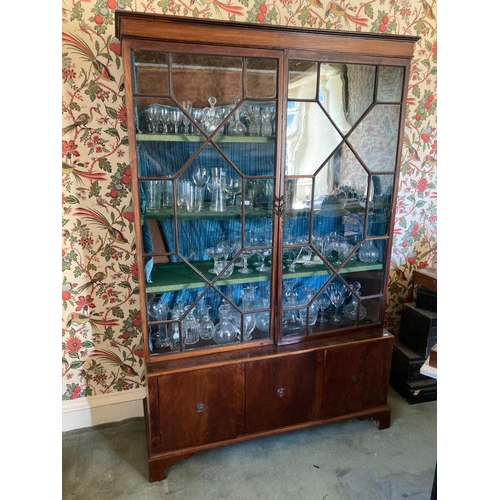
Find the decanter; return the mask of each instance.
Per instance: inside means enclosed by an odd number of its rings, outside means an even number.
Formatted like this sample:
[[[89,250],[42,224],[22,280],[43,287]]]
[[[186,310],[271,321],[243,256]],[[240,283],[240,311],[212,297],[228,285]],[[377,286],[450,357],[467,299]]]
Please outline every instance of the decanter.
[[[251,106],[249,110],[249,117],[250,121],[249,128],[249,136],[259,136],[261,132],[260,113],[260,108],[257,106]]]
[[[352,301],[348,304],[344,306],[343,313],[345,317],[353,321],[357,320],[362,321],[366,317],[367,313],[366,308],[360,304],[358,298],[361,285],[359,282],[355,282],[351,285],[355,293],[352,294]],[[357,308],[359,303],[359,309]]]
[[[179,350],[180,334],[179,324],[178,321],[180,317],[181,312],[176,304],[171,311],[171,316],[172,322],[168,328],[167,334],[171,349],[175,351]]]
[[[213,333],[212,338],[215,342],[219,344],[223,344],[235,341],[238,335],[238,331],[235,326],[230,320],[230,304],[222,304],[219,308],[219,323],[215,325]]]
[[[209,313],[211,306],[207,305],[203,305],[201,308],[202,310],[202,314],[200,324],[200,338],[204,340],[211,340],[214,330],[214,324],[212,319],[210,318]]]
[[[305,321],[300,318],[298,309],[294,309],[292,310],[283,311],[282,332],[288,334],[298,334],[305,328]],[[284,295],[286,302],[283,306],[287,307],[293,307],[297,305],[297,292],[293,290],[293,282],[283,282],[285,289]]]
[[[271,109],[269,108],[265,108],[262,113],[262,117],[261,134],[264,137],[272,137],[273,135],[273,128],[271,120],[272,115],[271,113]]]
[[[211,135],[219,127],[221,120],[217,115],[215,107],[217,99],[213,96],[208,99],[209,105],[210,103],[210,108],[207,107],[203,109],[204,120],[203,123],[203,128],[207,134]],[[218,134],[222,133],[222,128],[218,133]]]
[[[269,312],[262,312],[257,315],[256,320],[256,327],[260,330],[265,332],[269,331],[270,316]],[[265,286],[261,295],[261,301],[260,308],[269,308],[270,304],[270,285]]]
[[[256,286],[246,286],[242,291],[242,308],[245,312],[254,309],[255,301],[256,297],[255,296]],[[243,336],[244,340],[250,340],[252,337],[252,333],[255,328],[256,324],[256,314],[244,314],[243,323]]]
[[[243,123],[240,118],[240,111],[241,110],[237,109],[234,114],[227,128],[227,134],[231,136],[244,136],[247,132],[247,128]],[[238,95],[234,101],[236,107],[240,100]]]
[[[194,309],[191,309],[188,313],[186,319],[182,322],[183,332],[183,339],[185,344],[188,345],[196,344],[199,340],[200,336],[200,327],[194,315]],[[190,306],[186,306],[184,310],[188,310]]]
[[[377,262],[380,256],[380,252],[379,251],[372,240],[367,240],[362,243],[358,251],[358,257],[360,261],[367,263],[373,263]]]
[[[318,316],[319,308],[315,300],[311,303],[312,298],[317,290],[311,286],[305,286],[305,290],[304,297],[301,302],[305,305],[312,304],[308,307],[309,313],[308,325],[312,326],[316,324]],[[306,321],[307,309],[300,309],[299,311],[300,317],[305,323]]]

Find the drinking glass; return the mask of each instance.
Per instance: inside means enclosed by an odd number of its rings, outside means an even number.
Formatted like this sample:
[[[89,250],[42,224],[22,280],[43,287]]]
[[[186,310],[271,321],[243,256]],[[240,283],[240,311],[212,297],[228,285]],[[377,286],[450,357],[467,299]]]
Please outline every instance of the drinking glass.
[[[190,131],[190,127],[191,121],[187,115],[183,114],[182,115],[182,120],[184,127],[184,133],[189,135]],[[192,102],[190,101],[182,101],[182,105],[189,115],[191,115],[192,109]]]
[[[328,322],[328,318],[326,316],[325,311],[330,304],[330,297],[324,292],[318,297],[317,301],[316,301],[320,310],[320,314],[317,320],[317,321],[321,323],[325,323]]]
[[[241,252],[241,256],[243,259],[243,267],[239,269],[238,270],[239,273],[245,274],[249,274],[253,272],[253,270],[249,268],[248,267],[248,260],[253,254],[253,250],[245,250]]]
[[[172,110],[170,116],[172,124],[173,122],[174,128],[174,133],[177,134],[179,133],[179,124],[181,123],[183,115],[181,111],[178,109],[174,109],[176,110]]]
[[[158,213],[160,211],[161,201],[161,187],[162,189],[161,181],[157,180],[153,180],[149,181],[145,181],[146,203],[146,212],[154,213]]]
[[[208,170],[204,167],[198,167],[192,176],[192,179],[196,187],[196,210],[201,211],[203,207],[204,199],[205,187],[207,184],[209,179]]]
[[[340,284],[332,284],[330,299],[334,307],[334,314],[330,321],[335,324],[341,323],[342,319],[339,313],[339,309],[345,301],[345,294],[346,290],[344,285]]]
[[[235,204],[236,196],[240,193],[241,193],[242,186],[241,185],[241,180],[238,178],[228,177],[227,179],[226,177],[225,189],[226,193],[228,193],[231,197],[231,206],[235,208]]]

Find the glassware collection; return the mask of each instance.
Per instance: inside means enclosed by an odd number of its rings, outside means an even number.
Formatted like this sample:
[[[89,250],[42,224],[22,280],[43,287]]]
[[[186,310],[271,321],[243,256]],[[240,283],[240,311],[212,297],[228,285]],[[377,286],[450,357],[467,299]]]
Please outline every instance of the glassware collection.
[[[247,102],[240,104],[240,97],[236,96],[232,105],[216,106],[217,100],[213,95],[208,100],[209,107],[201,108],[193,108],[192,101],[181,101],[181,107],[169,106],[155,103],[148,106],[139,114],[139,121],[137,128],[139,133],[154,134],[202,135],[203,131],[206,135],[212,135],[216,130],[218,135],[236,136],[271,137],[275,136],[275,103]],[[218,131],[219,126],[228,116],[232,113],[230,117]]]
[[[218,313],[211,315],[212,307],[202,299],[195,304],[185,305],[181,299],[170,307],[165,299],[166,295],[148,295],[148,313],[152,323],[150,327],[150,340],[156,349],[170,349],[174,351],[179,350],[179,340],[182,336],[183,343],[187,346],[203,343],[225,344],[240,341],[242,332],[244,341],[251,341],[254,330],[269,333],[270,317],[270,285],[258,286],[254,284],[245,284],[241,291],[239,303],[235,307],[223,298],[215,309]],[[317,324],[347,324],[354,321],[363,321],[367,315],[367,310],[360,302],[360,291],[361,285],[358,281],[346,284],[336,280],[329,284],[320,294],[314,286],[298,284],[286,279],[283,283],[282,325],[283,333],[287,336],[300,334]]]

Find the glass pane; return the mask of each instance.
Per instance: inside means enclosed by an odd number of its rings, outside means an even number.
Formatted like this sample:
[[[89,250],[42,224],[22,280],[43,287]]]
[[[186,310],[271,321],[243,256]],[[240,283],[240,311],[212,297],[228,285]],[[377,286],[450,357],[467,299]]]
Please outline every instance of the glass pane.
[[[377,100],[380,102],[395,102],[399,103],[401,101],[403,85],[404,68],[400,67],[380,66],[378,69],[378,81]]]
[[[194,108],[203,108],[207,106],[208,100],[213,95],[217,100],[218,106],[233,105],[235,96],[242,96],[242,77],[243,59],[238,57],[230,57],[210,55],[190,54],[182,54],[174,53],[172,57],[172,95],[179,101],[191,101]]]
[[[374,101],[375,75],[375,66],[356,65],[348,64],[346,68],[344,92],[345,102],[345,111],[347,120],[352,127],[361,117]]]
[[[133,92],[137,93],[146,94],[168,95],[169,91],[168,68],[168,53],[145,51],[132,51],[132,66],[134,67],[133,82]]]
[[[277,82],[277,61],[272,59],[246,58],[245,62],[246,66],[246,70],[247,88],[246,86],[247,97],[256,98],[273,98],[276,96]]]
[[[316,103],[306,102],[288,102],[287,119],[286,158],[286,174],[291,175],[313,175],[341,142],[342,138],[320,106]]]
[[[289,61],[288,99],[316,99],[317,87],[317,62],[301,61]]]
[[[395,172],[396,166],[396,159],[399,130],[400,105],[376,105],[354,130],[349,138],[349,140],[353,148],[367,167],[373,172]]]
[[[346,65],[340,64],[322,63],[320,69],[320,77],[319,100],[326,110],[330,117],[342,132],[346,133],[350,130],[351,126],[346,116],[345,99]]]
[[[367,231],[367,236],[378,236],[387,235],[389,231],[392,212],[392,199],[394,175],[374,175],[372,178],[372,191],[373,195],[367,200],[367,206],[369,213],[369,223]]]

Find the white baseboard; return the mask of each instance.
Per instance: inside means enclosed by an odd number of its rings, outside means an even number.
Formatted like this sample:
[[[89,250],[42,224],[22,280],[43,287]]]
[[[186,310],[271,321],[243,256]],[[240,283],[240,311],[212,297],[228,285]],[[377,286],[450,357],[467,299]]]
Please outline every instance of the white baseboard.
[[[101,395],[83,398],[62,402],[62,432],[82,428],[96,426],[104,423],[115,422],[134,417],[144,417],[143,400],[146,395],[146,389],[137,389],[105,395]]]

